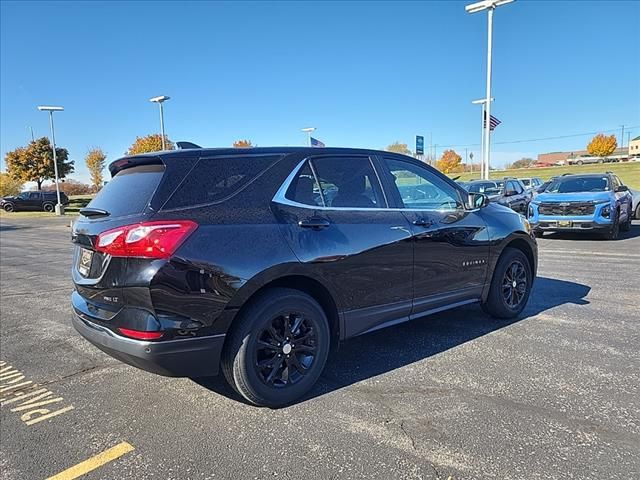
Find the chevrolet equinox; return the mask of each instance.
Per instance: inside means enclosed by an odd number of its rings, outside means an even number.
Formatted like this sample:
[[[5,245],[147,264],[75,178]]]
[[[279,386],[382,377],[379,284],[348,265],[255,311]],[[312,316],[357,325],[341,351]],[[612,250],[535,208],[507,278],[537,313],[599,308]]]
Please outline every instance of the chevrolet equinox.
[[[360,149],[287,147],[238,149],[189,149],[132,156],[117,160],[108,167],[113,178],[87,206],[73,226],[73,324],[83,337],[110,355],[133,366],[163,375],[193,377],[215,375],[221,370],[229,384],[249,403],[273,407],[291,404],[307,392],[317,380],[337,342],[401,322],[475,302],[493,317],[511,318],[520,314],[528,300],[537,269],[537,246],[526,218],[478,193],[468,193],[444,175],[418,160],[394,153]]]

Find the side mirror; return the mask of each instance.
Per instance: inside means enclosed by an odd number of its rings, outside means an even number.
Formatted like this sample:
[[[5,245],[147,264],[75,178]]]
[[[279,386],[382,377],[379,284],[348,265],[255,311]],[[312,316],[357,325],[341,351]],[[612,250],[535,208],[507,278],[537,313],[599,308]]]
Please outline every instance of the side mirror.
[[[619,185],[615,190],[615,192],[625,192],[629,190],[628,186],[624,185]]]
[[[473,192],[468,194],[468,198],[467,203],[468,208],[472,210],[482,208],[487,206],[490,201],[487,195],[480,193]]]
[[[508,190],[506,191],[504,196],[513,196],[517,194],[518,193],[514,190]]]

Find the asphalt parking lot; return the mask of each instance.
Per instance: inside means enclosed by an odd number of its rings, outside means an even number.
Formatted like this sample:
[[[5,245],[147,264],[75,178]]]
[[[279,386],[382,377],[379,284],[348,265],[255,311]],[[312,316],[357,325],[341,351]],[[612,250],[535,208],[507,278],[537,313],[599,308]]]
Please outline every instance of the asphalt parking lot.
[[[558,478],[640,478],[640,221],[616,242],[560,234],[540,239],[540,269],[532,297],[521,319],[506,323],[489,319],[474,305],[356,338],[344,344],[307,400],[280,410],[260,409],[241,403],[220,380],[167,379],[129,367],[105,355],[77,335],[71,325],[69,219],[2,219],[0,225],[0,363],[1,435],[0,477],[7,479],[46,479],[80,463],[79,470],[95,468],[83,478],[253,478],[322,479],[373,478],[387,479]],[[26,391],[32,396],[14,400]]]

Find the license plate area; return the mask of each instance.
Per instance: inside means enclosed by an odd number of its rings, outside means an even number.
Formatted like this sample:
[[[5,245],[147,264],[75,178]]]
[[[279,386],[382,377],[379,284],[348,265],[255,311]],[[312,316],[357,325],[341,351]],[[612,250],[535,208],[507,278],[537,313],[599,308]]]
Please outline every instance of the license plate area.
[[[573,225],[572,221],[565,220],[557,221],[558,227],[567,228],[571,228]]]
[[[87,277],[91,271],[91,267],[93,259],[94,252],[92,250],[81,248],[79,257],[78,266],[78,270],[81,275]]]

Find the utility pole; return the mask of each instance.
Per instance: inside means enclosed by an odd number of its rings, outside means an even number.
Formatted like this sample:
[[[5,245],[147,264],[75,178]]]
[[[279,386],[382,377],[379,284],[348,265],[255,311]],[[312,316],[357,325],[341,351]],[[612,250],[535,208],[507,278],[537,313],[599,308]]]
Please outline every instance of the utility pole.
[[[621,148],[624,148],[624,131],[625,125],[621,125],[621,135],[620,139],[621,143]]]
[[[32,143],[33,142],[35,141],[34,134],[32,126],[28,126],[28,127],[30,130]]]

